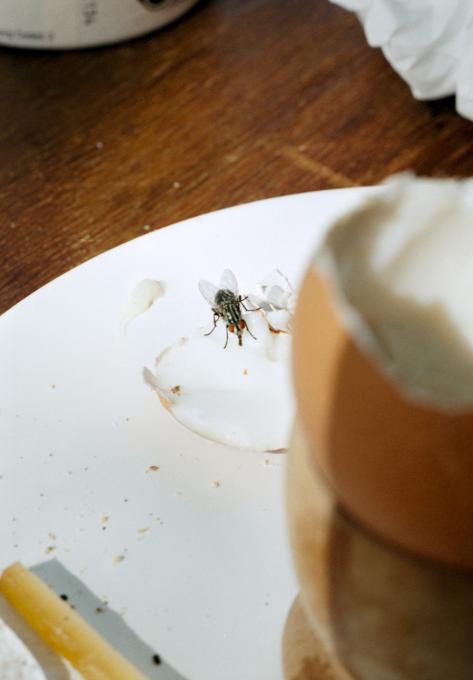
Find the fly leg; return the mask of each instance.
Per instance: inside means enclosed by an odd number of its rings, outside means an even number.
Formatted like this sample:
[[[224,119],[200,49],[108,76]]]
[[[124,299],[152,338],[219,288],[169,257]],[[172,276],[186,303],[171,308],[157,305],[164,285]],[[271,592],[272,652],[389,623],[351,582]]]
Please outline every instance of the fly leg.
[[[242,346],[242,341],[243,331],[246,329],[250,335],[253,339],[257,340],[257,339],[250,330],[247,323],[244,319],[240,319],[240,320],[237,326],[237,332],[239,341],[239,345]]]
[[[253,339],[257,340],[257,339],[250,330],[246,321],[243,320],[241,321],[239,339],[240,340],[239,344],[242,344],[241,339],[242,341],[242,332],[245,328]],[[261,310],[263,308],[259,307],[250,309],[246,307],[244,303],[248,298],[248,296],[239,296],[238,299],[239,304],[243,307],[244,310],[248,312],[257,311]]]
[[[226,325],[226,340],[224,346],[223,350],[224,349],[226,349],[228,342],[229,337],[228,330],[228,325]]]
[[[246,325],[246,329],[250,335],[253,339],[257,340],[257,339],[250,330],[248,326],[249,325]]]
[[[241,305],[245,310],[246,311],[258,311],[262,309],[261,307],[253,308],[251,309],[247,308],[245,304],[244,303],[247,299],[248,301],[248,296],[242,297],[243,296],[239,296],[239,302]]]
[[[213,333],[217,325],[217,321],[218,321],[220,315],[218,313],[214,312],[213,321],[213,327],[209,332],[204,334],[204,336],[208,336]],[[227,335],[228,337],[228,333],[227,331]]]

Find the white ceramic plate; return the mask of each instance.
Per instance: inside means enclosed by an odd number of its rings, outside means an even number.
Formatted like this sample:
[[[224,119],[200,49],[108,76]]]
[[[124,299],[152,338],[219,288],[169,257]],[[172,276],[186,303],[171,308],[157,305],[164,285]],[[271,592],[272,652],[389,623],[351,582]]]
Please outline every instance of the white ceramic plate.
[[[163,408],[142,379],[142,366],[149,365],[164,346],[212,318],[195,285],[201,277],[217,282],[224,267],[233,269],[243,290],[277,266],[297,285],[314,246],[328,220],[366,194],[363,189],[310,193],[263,201],[205,215],[144,236],[93,259],[42,288],[0,317],[0,523],[1,568],[18,559],[30,567],[54,558],[119,613],[139,637],[190,680],[277,680],[281,678],[280,641],[286,614],[297,590],[288,548],[284,510],[284,454],[257,454],[233,449],[204,440],[180,426]],[[167,293],[145,314],[134,321],[124,336],[119,325],[131,290],[144,277],[165,281]]]

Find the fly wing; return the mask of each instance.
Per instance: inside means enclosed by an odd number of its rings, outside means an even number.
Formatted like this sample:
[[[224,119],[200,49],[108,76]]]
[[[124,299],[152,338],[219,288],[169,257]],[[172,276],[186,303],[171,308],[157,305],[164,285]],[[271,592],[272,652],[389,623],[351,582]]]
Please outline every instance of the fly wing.
[[[219,289],[213,284],[205,280],[200,280],[198,284],[199,289],[202,295],[209,304],[213,307],[215,301],[215,297]]]
[[[221,289],[225,289],[229,290],[236,295],[238,295],[238,286],[236,278],[233,272],[229,269],[224,269],[221,279],[220,284]]]

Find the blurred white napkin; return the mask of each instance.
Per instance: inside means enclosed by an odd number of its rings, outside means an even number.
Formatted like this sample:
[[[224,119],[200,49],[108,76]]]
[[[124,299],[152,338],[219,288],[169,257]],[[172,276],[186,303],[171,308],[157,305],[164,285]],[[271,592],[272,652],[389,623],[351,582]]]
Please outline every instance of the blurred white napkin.
[[[421,100],[438,98],[456,94],[456,109],[462,115],[473,121],[473,0],[330,0],[335,4],[355,12],[363,26],[370,47],[380,47],[393,68],[408,82],[414,97]]]

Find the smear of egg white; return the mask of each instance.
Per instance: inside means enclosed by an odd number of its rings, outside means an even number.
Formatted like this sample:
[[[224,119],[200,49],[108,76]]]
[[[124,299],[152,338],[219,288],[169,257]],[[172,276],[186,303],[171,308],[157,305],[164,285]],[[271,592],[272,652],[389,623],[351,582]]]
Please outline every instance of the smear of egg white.
[[[287,447],[295,410],[292,390],[290,368],[291,326],[294,295],[287,278],[276,269],[265,277],[256,288],[257,294],[249,296],[249,303],[258,309],[242,315],[255,339],[246,331],[243,332],[243,343],[240,347],[236,335],[230,334],[225,349],[226,333],[225,324],[221,319],[210,335],[204,335],[212,328],[198,329],[189,337],[183,338],[163,351],[156,360],[154,371],[144,368],[145,380],[159,396],[164,407],[184,426],[206,438],[241,448],[263,451],[283,450]]]
[[[130,323],[140,315],[144,313],[160,298],[165,294],[165,286],[164,282],[150,279],[145,279],[136,285],[125,308],[123,319],[121,324],[123,333],[125,333]]]

